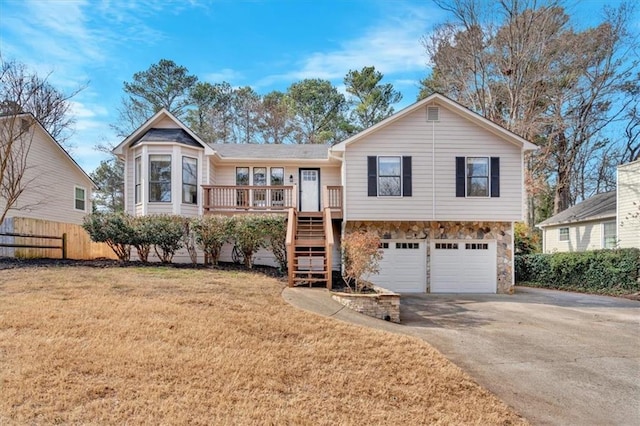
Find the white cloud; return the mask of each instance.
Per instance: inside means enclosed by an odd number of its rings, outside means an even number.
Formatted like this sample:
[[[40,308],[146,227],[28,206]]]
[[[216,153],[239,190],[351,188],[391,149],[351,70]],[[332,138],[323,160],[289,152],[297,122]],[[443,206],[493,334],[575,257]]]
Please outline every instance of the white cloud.
[[[231,84],[233,82],[239,80],[243,78],[243,74],[235,70],[229,68],[225,68],[217,71],[205,74],[204,80],[212,83],[216,83],[227,82]]]
[[[386,76],[398,73],[415,72],[425,69],[426,58],[420,40],[429,29],[433,23],[429,18],[433,16],[428,9],[422,8],[397,10],[396,16],[386,16],[384,21],[378,25],[367,29],[360,37],[342,42],[339,48],[328,52],[311,52],[304,60],[299,61],[295,70],[288,72],[269,76],[259,81],[257,86],[267,86],[279,81],[294,81],[309,78],[319,78],[331,80],[342,79],[350,69],[360,69],[365,66],[374,66]]]

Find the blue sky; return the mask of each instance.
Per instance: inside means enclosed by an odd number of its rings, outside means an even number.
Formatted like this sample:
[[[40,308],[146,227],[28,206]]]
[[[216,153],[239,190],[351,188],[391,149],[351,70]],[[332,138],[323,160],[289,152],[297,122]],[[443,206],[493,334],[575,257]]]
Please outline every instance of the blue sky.
[[[447,14],[429,1],[407,0],[219,0],[215,1],[119,0],[0,0],[0,54],[4,60],[18,60],[44,76],[50,72],[50,82],[57,88],[69,92],[86,83],[88,87],[73,98],[73,113],[77,121],[71,142],[73,157],[89,173],[107,156],[92,149],[98,143],[120,143],[108,125],[117,121],[117,108],[121,102],[123,81],[130,81],[133,74],[164,58],[186,67],[202,81],[217,82],[226,81],[235,86],[251,86],[259,93],[286,89],[291,83],[307,78],[325,78],[341,88],[344,75],[350,70],[372,65],[385,75],[384,82],[391,82],[405,96],[397,109],[414,102],[418,92],[418,83],[428,72],[426,55],[420,41],[436,24],[447,20]],[[571,1],[568,10],[586,25],[597,22],[598,12],[605,1]]]

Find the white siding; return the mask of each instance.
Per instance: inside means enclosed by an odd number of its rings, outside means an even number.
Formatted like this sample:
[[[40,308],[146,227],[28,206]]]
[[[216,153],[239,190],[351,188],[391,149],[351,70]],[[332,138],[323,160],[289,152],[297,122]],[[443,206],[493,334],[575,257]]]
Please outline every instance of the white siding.
[[[545,227],[543,232],[544,246],[545,253],[564,252],[572,252],[581,251],[602,249],[604,244],[603,237],[603,224],[614,220],[614,218],[603,219],[605,220],[586,222],[575,224]],[[569,227],[569,241],[560,241],[559,234],[560,228]]]
[[[640,213],[640,160],[635,162],[620,166],[618,168],[617,196],[618,216],[617,235],[620,247],[636,247],[640,248],[640,216],[636,216]],[[636,215],[634,219],[633,215]]]
[[[428,105],[346,147],[346,207],[348,220],[486,220],[503,221],[522,220],[522,164],[521,149],[440,105],[438,122],[426,122],[426,109]],[[500,198],[456,198],[455,193],[455,160],[456,156],[500,157]],[[367,157],[380,155],[412,156],[412,197],[367,197]]]
[[[83,218],[92,211],[91,198],[93,183],[69,158],[65,152],[38,126],[34,125],[32,129],[33,133],[30,150],[27,157],[27,168],[24,174],[23,182],[28,182],[26,190],[22,193],[17,202],[8,213],[7,217],[21,217],[39,219],[76,224],[82,224]],[[82,187],[85,191],[86,202],[84,211],[75,210],[75,187]],[[0,199],[0,208],[4,208],[5,201]]]

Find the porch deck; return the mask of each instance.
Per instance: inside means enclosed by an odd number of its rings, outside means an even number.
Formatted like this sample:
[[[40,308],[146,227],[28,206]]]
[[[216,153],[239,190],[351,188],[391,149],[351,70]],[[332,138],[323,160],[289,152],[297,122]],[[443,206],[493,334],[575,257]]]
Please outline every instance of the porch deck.
[[[284,186],[249,186],[227,185],[203,185],[204,195],[204,202],[203,206],[205,214],[221,214],[256,213],[279,213],[286,214],[290,208],[299,209],[298,192],[296,185]],[[322,190],[321,205],[321,212],[327,207],[331,208],[331,218],[340,219],[343,215],[343,193],[342,186],[324,186]]]

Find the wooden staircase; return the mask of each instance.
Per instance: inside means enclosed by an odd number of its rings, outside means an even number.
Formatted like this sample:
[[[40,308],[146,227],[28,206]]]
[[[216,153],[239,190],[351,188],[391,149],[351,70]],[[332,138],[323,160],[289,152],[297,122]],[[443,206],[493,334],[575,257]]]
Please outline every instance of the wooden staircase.
[[[298,212],[295,216],[295,225],[292,230],[295,234],[290,252],[289,282],[290,286],[304,284],[311,286],[315,283],[323,283],[330,287],[332,270],[331,259],[331,249],[333,236],[330,236],[331,244],[328,244],[327,228],[331,231],[331,217],[322,212]]]

